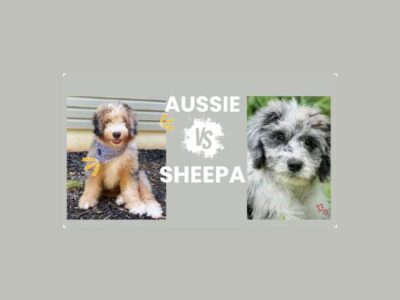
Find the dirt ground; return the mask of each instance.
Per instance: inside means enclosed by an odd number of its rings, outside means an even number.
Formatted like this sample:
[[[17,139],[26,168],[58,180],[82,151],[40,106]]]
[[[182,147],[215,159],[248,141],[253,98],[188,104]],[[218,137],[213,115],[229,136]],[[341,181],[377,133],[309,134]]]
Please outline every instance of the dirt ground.
[[[112,220],[131,219],[150,219],[150,217],[133,215],[126,210],[115,203],[115,198],[102,197],[96,207],[86,210],[78,208],[78,201],[83,192],[83,185],[81,186],[73,187],[67,189],[67,219],[89,219],[104,220],[108,219]],[[161,205],[163,209],[163,215],[165,218],[166,210],[166,205],[165,201],[166,193],[166,184],[160,181],[159,169],[166,164],[166,152],[163,150],[139,150],[139,158],[140,164],[150,180],[155,197]],[[84,182],[85,178],[84,163],[80,160],[87,155],[87,152],[69,152],[67,155],[67,181],[73,181]]]

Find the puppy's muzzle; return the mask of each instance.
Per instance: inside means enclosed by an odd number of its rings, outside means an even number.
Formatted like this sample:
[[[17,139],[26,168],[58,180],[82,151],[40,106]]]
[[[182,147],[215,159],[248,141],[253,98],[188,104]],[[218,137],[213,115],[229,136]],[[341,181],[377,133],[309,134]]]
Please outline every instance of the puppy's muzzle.
[[[114,138],[118,139],[121,135],[121,132],[113,132],[113,134],[112,134]]]

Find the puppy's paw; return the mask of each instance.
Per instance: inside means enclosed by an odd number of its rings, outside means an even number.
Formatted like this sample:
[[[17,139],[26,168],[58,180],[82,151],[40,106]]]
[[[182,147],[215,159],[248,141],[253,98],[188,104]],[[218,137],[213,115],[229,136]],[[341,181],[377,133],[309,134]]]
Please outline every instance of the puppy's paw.
[[[136,202],[134,203],[129,203],[125,205],[125,209],[126,207],[128,209],[130,213],[141,216],[145,214],[146,212],[146,207],[144,203],[142,202]]]
[[[118,198],[117,196],[115,203],[116,201],[116,204],[120,206],[121,205],[125,203],[124,199],[123,199],[122,195],[118,195]]]
[[[152,218],[157,219],[162,217],[162,209],[159,203],[155,201],[151,201],[151,202],[146,204],[146,212],[147,216],[151,217]]]
[[[79,201],[79,208],[84,209],[88,209],[97,205],[98,201],[97,199],[85,197],[86,196],[82,196]]]

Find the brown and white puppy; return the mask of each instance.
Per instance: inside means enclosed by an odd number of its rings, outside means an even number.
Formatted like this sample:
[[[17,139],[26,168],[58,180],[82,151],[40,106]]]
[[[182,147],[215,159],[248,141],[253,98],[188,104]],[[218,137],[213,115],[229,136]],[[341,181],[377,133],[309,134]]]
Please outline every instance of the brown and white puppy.
[[[133,214],[141,215],[146,214],[150,217],[159,219],[162,215],[162,210],[160,205],[155,199],[151,189],[151,186],[145,173],[139,167],[137,145],[136,147],[135,137],[137,133],[137,120],[136,115],[132,108],[126,104],[120,103],[108,103],[98,107],[93,117],[93,121],[95,138],[88,153],[88,157],[95,157],[99,147],[108,147],[108,149],[115,150],[119,155],[109,161],[102,163],[98,173],[95,177],[88,173],[85,183],[85,190],[79,201],[79,208],[86,209],[96,206],[103,192],[112,191],[117,194],[116,203],[120,205],[124,204],[125,208]]]

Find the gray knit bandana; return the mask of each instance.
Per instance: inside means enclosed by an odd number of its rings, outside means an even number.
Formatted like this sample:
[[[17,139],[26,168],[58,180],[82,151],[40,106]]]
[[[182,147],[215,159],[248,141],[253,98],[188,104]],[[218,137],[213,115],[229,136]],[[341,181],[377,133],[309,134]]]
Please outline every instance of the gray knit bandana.
[[[107,146],[98,141],[96,141],[96,159],[101,163],[106,163],[119,156],[126,150],[127,146],[127,144],[123,147],[116,149]]]

